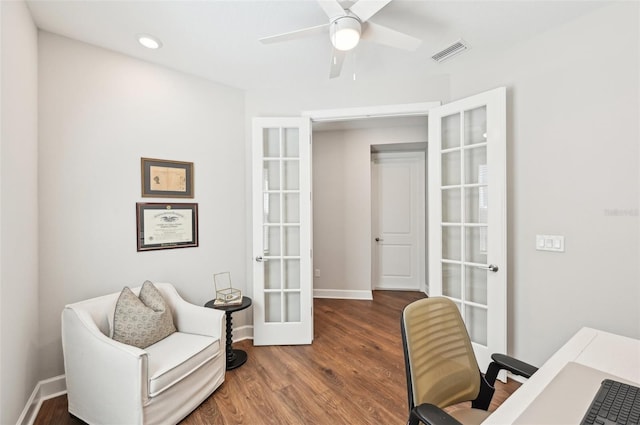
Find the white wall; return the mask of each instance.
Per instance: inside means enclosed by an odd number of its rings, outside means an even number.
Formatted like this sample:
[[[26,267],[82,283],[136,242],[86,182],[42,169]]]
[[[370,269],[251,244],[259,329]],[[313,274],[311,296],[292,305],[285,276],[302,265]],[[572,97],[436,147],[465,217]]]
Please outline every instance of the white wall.
[[[38,380],[38,280],[37,135],[37,31],[24,2],[4,2],[0,3],[1,74],[0,87],[0,203],[1,207],[0,230],[0,348],[0,423],[5,424],[16,422]]]
[[[443,78],[439,87],[432,81],[398,80],[369,84],[366,93],[355,91],[332,92],[325,87],[303,90],[250,92],[247,97],[248,116],[290,114],[304,110],[439,100],[461,98],[499,86],[509,87],[508,121],[509,249],[509,321],[510,353],[539,365],[581,326],[591,326],[636,337],[640,337],[640,292],[638,200],[640,190],[638,139],[638,85],[639,71],[638,2],[619,2],[599,9],[497,57],[488,57],[451,76],[451,82]],[[534,251],[535,233],[565,234],[567,253],[557,254]]]
[[[640,338],[640,260],[639,193],[640,189],[639,134],[639,2],[624,2],[600,10],[545,34],[472,70],[452,75],[452,98],[459,98],[500,85],[509,86],[508,188],[509,206],[509,289],[510,309],[509,324],[510,352],[538,365],[583,325]],[[535,251],[535,234],[565,235],[566,253]]]
[[[313,159],[314,269],[320,269],[321,277],[314,277],[314,292],[316,296],[362,298],[371,297],[371,255],[372,239],[371,178],[371,145],[383,144],[425,142],[427,137],[426,117],[422,125],[368,128],[348,130],[318,131],[313,133]]]
[[[124,285],[137,286],[145,280],[173,282],[182,296],[189,301],[201,305],[214,296],[213,273],[230,270],[234,284],[245,289],[245,231],[243,214],[245,208],[244,92],[45,32],[39,32],[40,84],[39,98],[40,108],[40,302],[40,378],[47,378],[63,372],[60,332],[60,315],[64,304],[120,290]],[[199,247],[136,253],[135,202],[181,202],[177,200],[140,198],[140,157],[194,161],[195,201],[199,204]]]

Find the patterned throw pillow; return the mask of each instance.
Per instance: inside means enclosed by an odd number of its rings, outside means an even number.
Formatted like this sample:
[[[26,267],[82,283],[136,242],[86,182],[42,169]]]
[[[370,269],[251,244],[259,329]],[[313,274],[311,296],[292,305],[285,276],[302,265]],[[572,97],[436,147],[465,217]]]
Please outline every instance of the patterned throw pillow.
[[[147,281],[142,286],[139,298],[126,286],[122,291],[115,306],[113,325],[113,339],[117,341],[143,349],[163,339],[176,331],[170,309],[157,288],[151,282]]]

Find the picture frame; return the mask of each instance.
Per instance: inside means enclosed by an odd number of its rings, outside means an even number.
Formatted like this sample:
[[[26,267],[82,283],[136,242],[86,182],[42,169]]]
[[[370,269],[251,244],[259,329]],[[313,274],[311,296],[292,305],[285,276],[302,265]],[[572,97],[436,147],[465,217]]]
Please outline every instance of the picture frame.
[[[142,197],[171,198],[194,198],[194,167],[193,162],[187,162],[148,158],[141,158],[141,189]]]
[[[137,252],[145,251],[178,248],[197,247],[199,243],[198,238],[198,203],[136,203]]]

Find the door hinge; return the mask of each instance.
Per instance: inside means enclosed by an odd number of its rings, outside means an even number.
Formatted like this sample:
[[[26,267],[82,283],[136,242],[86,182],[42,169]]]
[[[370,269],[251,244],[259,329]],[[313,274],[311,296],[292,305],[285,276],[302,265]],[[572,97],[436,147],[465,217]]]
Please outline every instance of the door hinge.
[[[313,251],[311,248],[310,253],[310,258],[313,258]]]

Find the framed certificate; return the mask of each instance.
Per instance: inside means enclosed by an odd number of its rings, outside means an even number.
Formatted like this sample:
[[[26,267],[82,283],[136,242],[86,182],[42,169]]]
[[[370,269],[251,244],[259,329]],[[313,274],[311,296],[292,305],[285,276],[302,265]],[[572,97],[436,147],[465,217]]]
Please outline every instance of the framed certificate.
[[[193,163],[189,162],[173,161],[148,158],[141,158],[141,171],[142,197],[160,197],[183,198],[194,198],[193,177]]]
[[[137,251],[143,251],[176,248],[193,247],[198,247],[198,204],[194,203],[136,203],[137,229]]]

